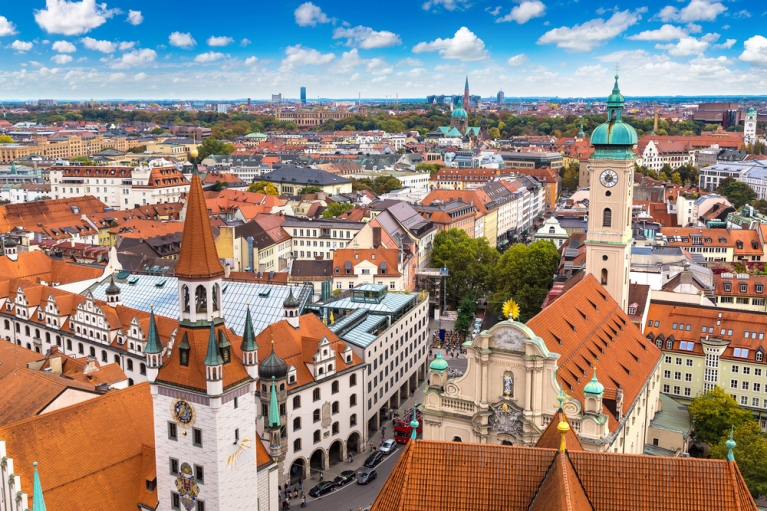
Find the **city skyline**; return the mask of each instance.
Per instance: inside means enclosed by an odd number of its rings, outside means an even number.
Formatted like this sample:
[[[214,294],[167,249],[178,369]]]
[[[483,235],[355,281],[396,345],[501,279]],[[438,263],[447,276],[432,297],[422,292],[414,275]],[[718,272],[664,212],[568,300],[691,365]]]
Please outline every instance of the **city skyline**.
[[[208,6],[195,0],[186,3],[184,12],[172,12],[164,5],[146,1],[97,3],[93,0],[38,0],[4,6],[0,13],[0,42],[6,55],[0,68],[0,100],[54,99],[241,99],[268,100],[273,93],[297,99],[300,86],[307,86],[307,98],[417,98],[432,94],[459,94],[468,75],[472,93],[490,98],[502,89],[507,97],[600,97],[618,63],[626,96],[767,95],[767,30],[758,28],[767,17],[767,9],[752,1],[654,0],[638,5],[539,0],[493,1],[442,0],[400,1],[375,10],[357,4],[325,1],[276,3],[261,6],[250,14],[245,3],[231,0],[216,3],[220,18],[215,27],[195,24]],[[239,19],[240,10],[252,16],[251,22],[226,24],[226,19]]]

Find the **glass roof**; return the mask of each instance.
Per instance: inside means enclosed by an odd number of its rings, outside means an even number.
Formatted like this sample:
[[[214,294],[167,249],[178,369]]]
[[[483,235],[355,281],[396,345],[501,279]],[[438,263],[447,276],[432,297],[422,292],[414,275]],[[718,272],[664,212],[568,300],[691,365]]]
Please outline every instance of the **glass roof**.
[[[232,328],[238,336],[243,334],[247,304],[249,301],[254,328],[256,336],[271,324],[284,319],[283,302],[289,296],[290,286],[222,281],[224,315],[226,326]],[[179,318],[178,293],[178,279],[172,277],[145,275],[129,275],[121,279],[122,272],[114,279],[121,291],[120,297],[122,305],[147,312],[152,304],[156,314],[175,319]],[[94,298],[106,301],[106,289],[109,285],[109,277],[101,282],[94,285],[82,293],[92,292]],[[302,312],[313,291],[311,285],[294,288],[294,294],[301,304]]]

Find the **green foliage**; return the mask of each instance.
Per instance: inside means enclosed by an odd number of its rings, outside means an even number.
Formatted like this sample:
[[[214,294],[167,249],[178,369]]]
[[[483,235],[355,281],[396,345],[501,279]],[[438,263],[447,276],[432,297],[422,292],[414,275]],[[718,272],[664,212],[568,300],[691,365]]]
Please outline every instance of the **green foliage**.
[[[475,314],[477,310],[477,305],[475,296],[471,295],[465,295],[461,301],[456,320],[454,324],[454,329],[461,335],[465,337],[469,335],[474,322]]]
[[[141,145],[128,149],[127,153],[133,153],[140,154],[145,152],[147,146],[145,145]]]
[[[376,195],[380,195],[404,188],[402,184],[396,177],[383,175],[371,180],[370,178],[352,179],[352,186],[354,191],[365,190],[370,191]]]
[[[437,173],[440,169],[444,167],[444,165],[436,163],[432,164],[423,162],[416,165],[416,171],[429,172],[430,177]]]
[[[162,129],[163,128],[157,127],[153,129],[148,133],[155,135],[160,135],[164,133],[164,130]]]
[[[500,314],[503,304],[512,297],[520,306],[520,321],[526,321],[531,318],[541,310],[541,305],[552,285],[560,257],[555,245],[549,241],[538,240],[527,246],[523,244],[512,245],[503,255],[493,273],[492,281],[495,285],[495,292],[490,301],[490,308],[495,314]]]
[[[562,187],[563,191],[569,192],[573,192],[577,190],[579,182],[579,162],[574,162],[569,165],[564,171],[562,177]]]
[[[760,213],[764,215],[767,215],[767,200],[763,199],[757,199],[752,202],[752,206]]]
[[[322,214],[322,218],[331,218],[340,216],[347,211],[351,210],[354,206],[350,203],[330,203],[327,208]]]
[[[682,185],[682,180],[679,172],[673,172],[671,176],[671,182],[677,185]]]
[[[488,135],[489,135],[491,139],[498,139],[502,136],[501,135],[499,128],[495,127],[488,129]]]
[[[200,159],[204,159],[210,155],[228,155],[235,150],[235,145],[228,144],[212,138],[209,138],[202,141],[198,148],[199,156]]]
[[[314,186],[308,186],[303,188],[299,191],[299,195],[312,194],[318,193],[323,191],[324,190],[320,187]]]
[[[715,445],[728,435],[731,427],[737,428],[746,422],[753,421],[753,417],[750,411],[740,407],[732,396],[719,386],[695,398],[689,406],[689,413],[695,421],[695,435],[697,440],[711,445]]]
[[[0,135],[0,144],[7,144],[12,143],[14,142],[13,138],[7,135]]]
[[[756,192],[747,184],[728,177],[721,181],[719,186],[717,189],[717,193],[724,196],[732,203],[735,208],[739,210],[743,205],[748,204],[756,200],[757,196]]]
[[[446,266],[449,271],[446,287],[448,301],[459,302],[466,296],[482,296],[487,292],[487,288],[492,285],[491,276],[500,256],[496,250],[488,245],[484,238],[470,238],[465,231],[458,229],[450,229],[439,233],[435,236],[431,259],[433,267],[441,268]]]
[[[277,196],[279,195],[276,188],[273,184],[263,181],[259,181],[248,186],[247,191],[250,192],[264,193],[270,195]]]
[[[736,444],[733,454],[742,475],[751,494],[755,498],[767,494],[767,441],[758,424],[755,420],[750,420],[735,427],[733,437]],[[725,436],[715,445],[711,447],[711,457],[717,459],[727,459],[728,449],[726,442],[729,437]]]
[[[97,164],[89,157],[87,156],[78,156],[69,159],[70,162],[74,162],[79,163],[84,166],[93,166]]]
[[[665,182],[668,181],[668,176],[665,172],[661,172],[658,177],[658,179]]]
[[[227,182],[217,181],[215,182],[214,188],[215,191],[219,192],[225,188],[229,187]]]

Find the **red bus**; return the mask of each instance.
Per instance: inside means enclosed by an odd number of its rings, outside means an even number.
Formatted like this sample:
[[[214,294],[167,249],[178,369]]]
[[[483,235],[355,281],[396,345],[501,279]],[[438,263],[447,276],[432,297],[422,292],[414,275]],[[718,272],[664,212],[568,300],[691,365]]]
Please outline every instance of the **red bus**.
[[[405,418],[395,419],[393,427],[394,433],[394,438],[397,443],[405,444],[410,440],[412,432],[412,428],[410,424],[412,420],[412,414],[409,418]],[[420,435],[423,429],[423,422],[420,411],[418,411],[416,417],[419,424],[416,432]]]

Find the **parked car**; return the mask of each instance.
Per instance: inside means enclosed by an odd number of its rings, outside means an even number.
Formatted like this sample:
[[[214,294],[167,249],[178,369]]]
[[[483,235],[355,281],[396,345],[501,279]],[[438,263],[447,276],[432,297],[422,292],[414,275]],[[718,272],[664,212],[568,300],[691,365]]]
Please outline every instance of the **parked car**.
[[[335,478],[334,478],[333,482],[336,487],[340,487],[355,479],[356,472],[352,470],[347,470],[342,472]]]
[[[364,462],[364,466],[369,468],[373,468],[379,464],[384,458],[384,453],[380,451],[376,451],[369,456]]]
[[[377,474],[375,470],[366,470],[368,471],[363,471],[359,473],[357,479],[357,483],[364,485],[377,478]]]
[[[384,453],[384,455],[388,455],[392,453],[396,450],[397,442],[393,439],[388,439],[383,442],[380,448],[380,452]]]
[[[309,490],[309,494],[311,497],[316,498],[328,493],[335,487],[334,482],[330,481],[324,481],[319,483]]]

